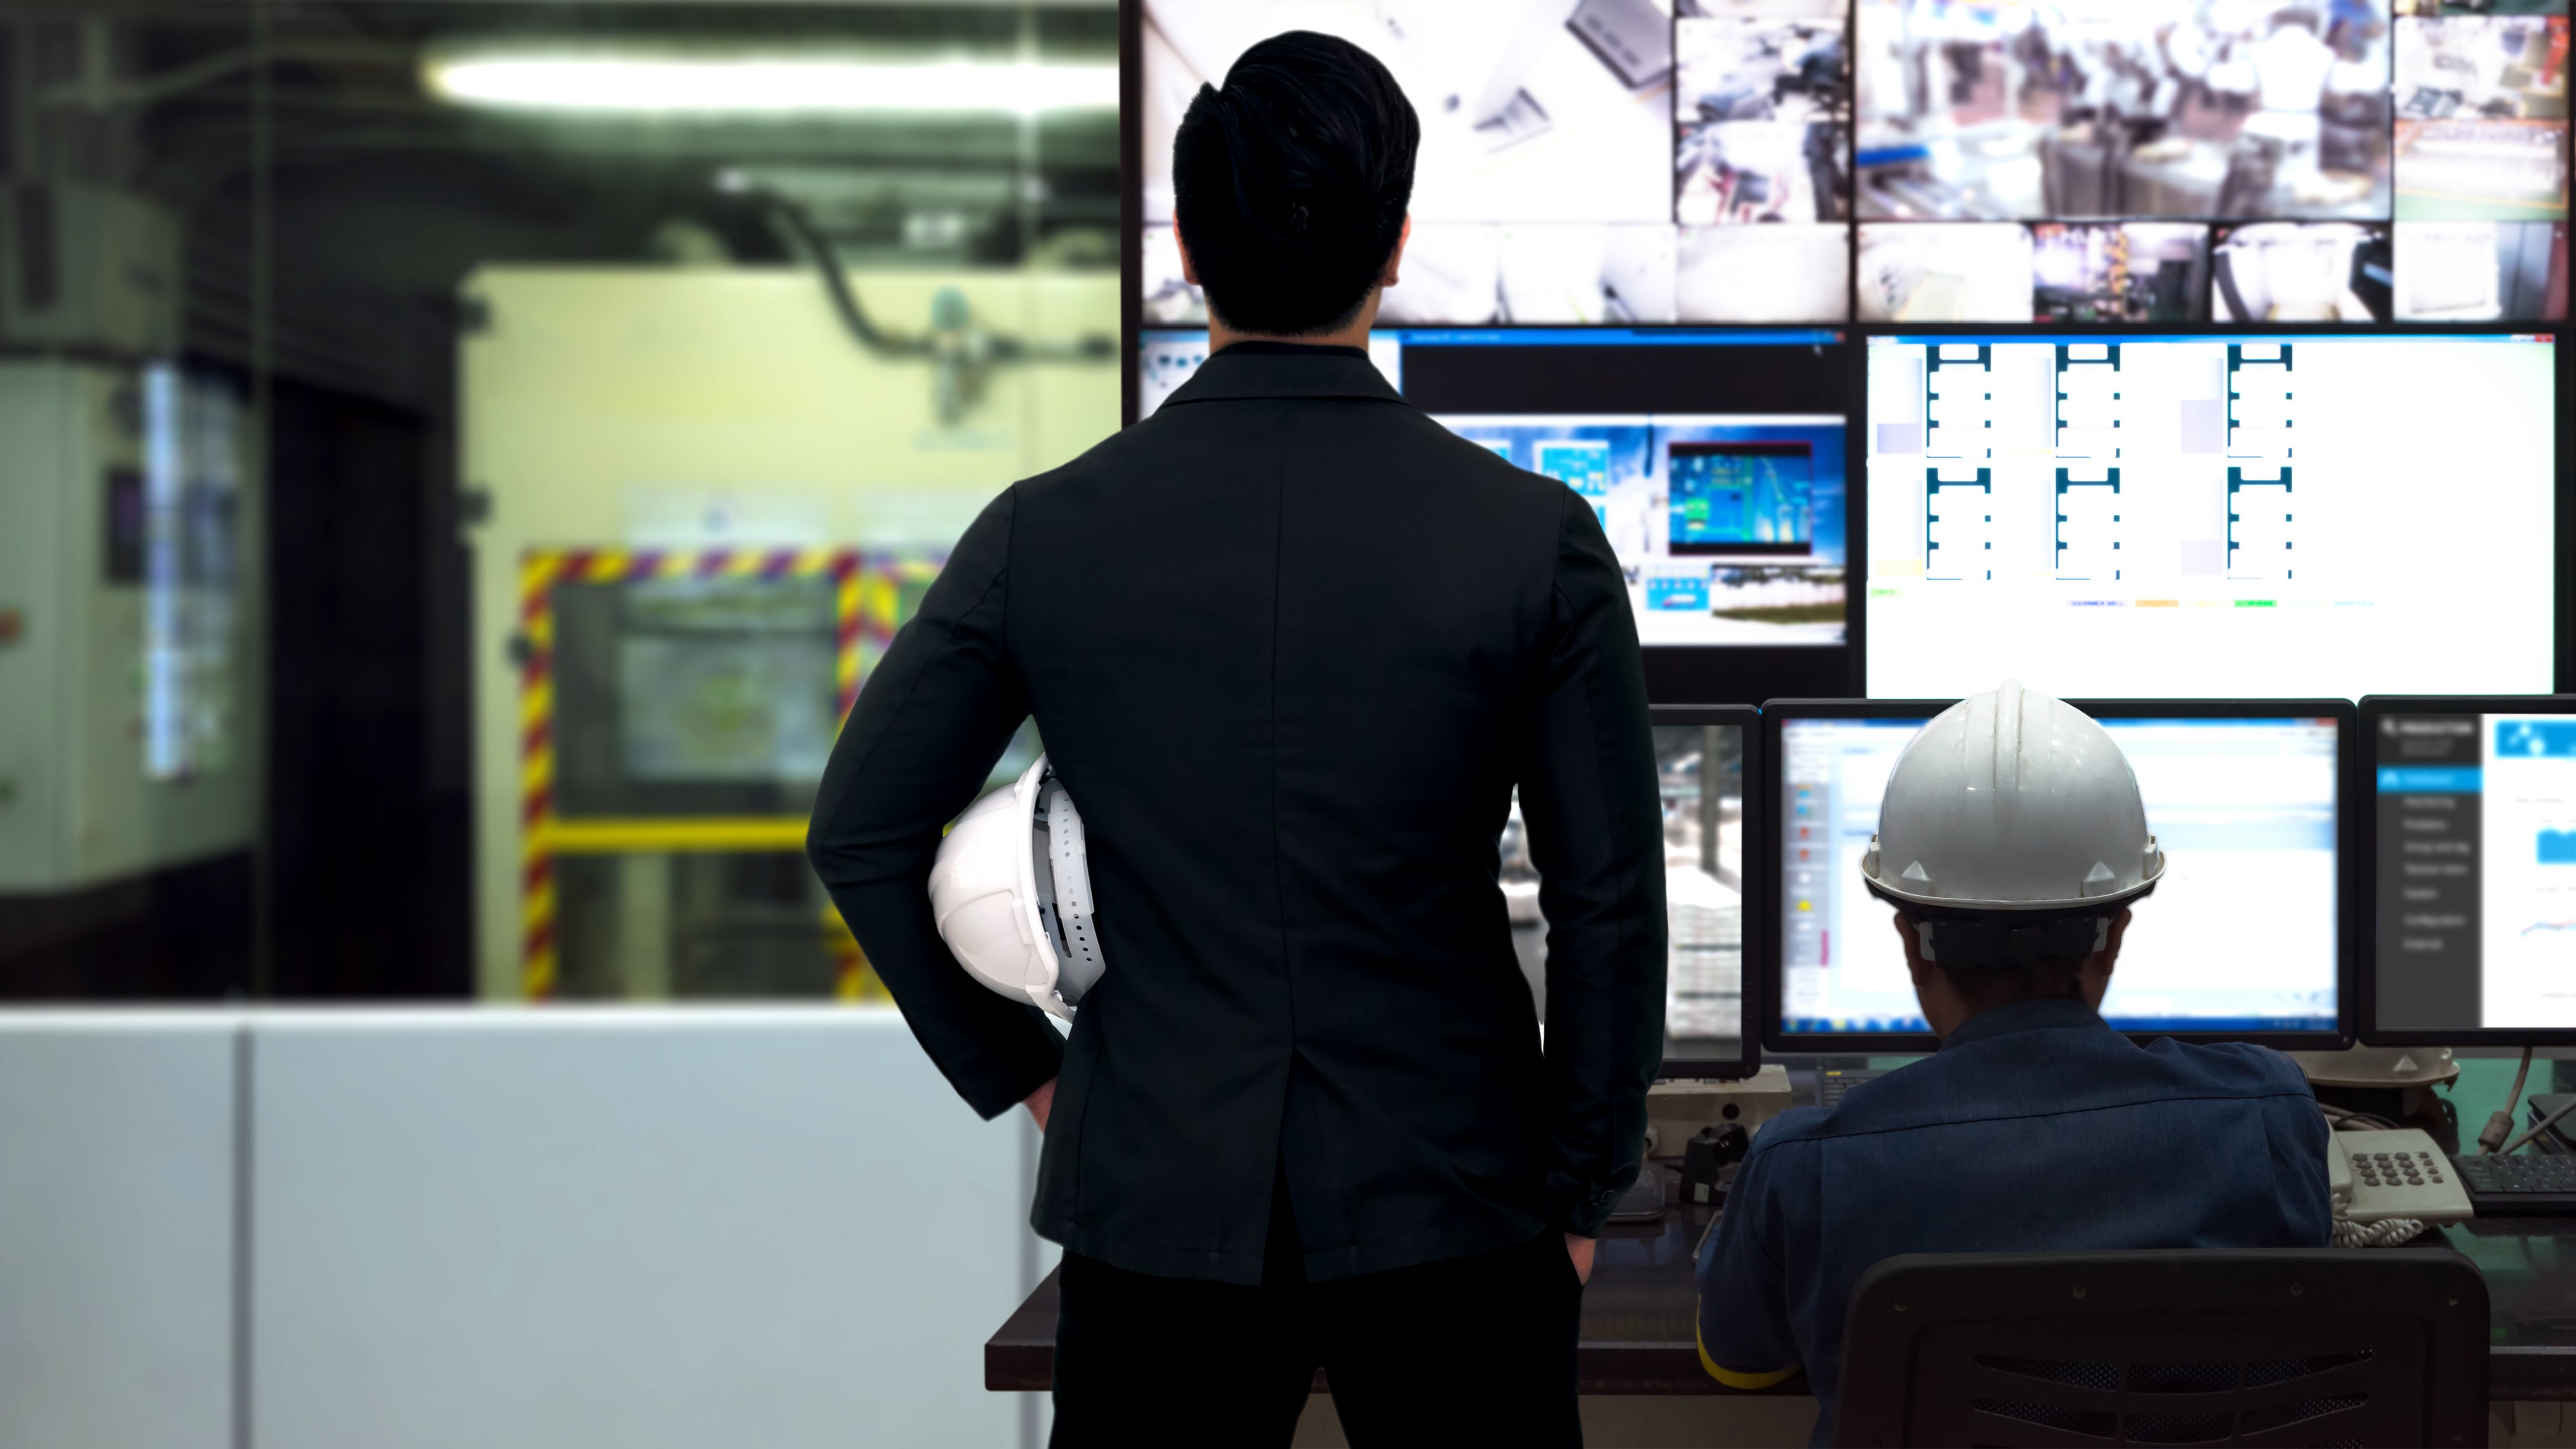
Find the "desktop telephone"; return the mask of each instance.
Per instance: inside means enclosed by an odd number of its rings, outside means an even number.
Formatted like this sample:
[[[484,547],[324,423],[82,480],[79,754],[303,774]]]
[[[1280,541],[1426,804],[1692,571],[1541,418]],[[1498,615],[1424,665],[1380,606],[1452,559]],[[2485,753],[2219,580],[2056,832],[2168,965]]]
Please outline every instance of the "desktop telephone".
[[[2468,1219],[2475,1214],[2453,1163],[2425,1132],[2413,1129],[2336,1131],[2330,1134],[2329,1167],[2331,1196],[2339,1215],[2359,1225],[2399,1217],[2434,1224]]]

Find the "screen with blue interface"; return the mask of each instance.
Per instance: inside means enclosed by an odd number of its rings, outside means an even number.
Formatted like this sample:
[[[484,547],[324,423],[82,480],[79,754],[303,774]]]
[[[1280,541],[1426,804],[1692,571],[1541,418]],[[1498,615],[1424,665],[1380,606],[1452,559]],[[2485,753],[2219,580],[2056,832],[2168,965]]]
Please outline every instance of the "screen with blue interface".
[[[2576,717],[2568,714],[2387,713],[2376,721],[2375,770],[2377,823],[2376,1026],[2399,1032],[2576,1028],[2576,856]]]
[[[1559,481],[1589,504],[1624,572],[1641,642],[1649,646],[1840,646],[1846,642],[1847,356],[1840,334],[1810,328],[1711,333],[1613,328],[1481,329],[1396,328],[1370,334],[1369,357],[1388,384],[1442,425],[1520,468]],[[1207,360],[1205,332],[1142,332],[1137,367],[1141,416],[1157,412]]]
[[[1813,548],[1811,492],[1813,444],[1801,441],[1676,442],[1669,452],[1671,548],[1676,555],[1735,552],[1800,555]]]
[[[2337,1029],[2337,723],[2329,718],[2101,719],[2136,771],[2151,828],[2168,858],[2167,874],[2153,893],[2136,903],[2102,1012],[2114,1027],[2135,1032],[2329,1032]],[[1893,765],[1925,719],[1790,719],[1781,724],[1781,1028],[1790,1033],[1927,1033],[1889,905],[1866,892],[1859,870]]]
[[[2546,693],[2554,686],[2557,571],[2557,348],[2546,335],[2486,335],[1873,337],[1867,347],[1865,688],[1869,697],[1958,697],[2011,677],[2063,697],[2344,697],[2373,693]]]

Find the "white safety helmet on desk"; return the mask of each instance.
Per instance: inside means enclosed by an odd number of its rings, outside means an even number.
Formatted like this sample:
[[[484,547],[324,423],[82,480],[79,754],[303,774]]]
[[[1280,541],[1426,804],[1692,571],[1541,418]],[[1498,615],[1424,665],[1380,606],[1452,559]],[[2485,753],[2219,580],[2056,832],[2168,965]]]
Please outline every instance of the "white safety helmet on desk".
[[[981,983],[1014,1000],[1026,1000],[1067,1021],[1103,972],[1082,820],[1043,754],[1011,787],[991,791],[960,816],[941,844],[928,884],[937,929],[961,965]]]
[[[1901,754],[1888,779],[1878,826],[1861,866],[1869,891],[1910,910],[1924,959],[1966,967],[2073,961],[2107,946],[2110,922],[2123,904],[2149,892],[2165,872],[2165,858],[2150,831],[2134,770],[2104,728],[2071,706],[2008,681],[1997,690],[1967,698],[1930,721]],[[1997,913],[2028,913],[2028,924],[1995,918]]]

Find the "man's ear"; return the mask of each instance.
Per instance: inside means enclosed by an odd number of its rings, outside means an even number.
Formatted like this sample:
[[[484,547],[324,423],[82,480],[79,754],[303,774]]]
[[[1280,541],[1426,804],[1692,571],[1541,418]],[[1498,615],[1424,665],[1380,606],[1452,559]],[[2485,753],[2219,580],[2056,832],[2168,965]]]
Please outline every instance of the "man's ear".
[[[1184,281],[1194,286],[1202,285],[1188,247],[1176,219],[1171,224],[1176,245],[1180,254]]]
[[[1380,278],[1380,286],[1391,287],[1398,283],[1400,262],[1411,233],[1411,219],[1408,211],[1397,240],[1390,252]]]

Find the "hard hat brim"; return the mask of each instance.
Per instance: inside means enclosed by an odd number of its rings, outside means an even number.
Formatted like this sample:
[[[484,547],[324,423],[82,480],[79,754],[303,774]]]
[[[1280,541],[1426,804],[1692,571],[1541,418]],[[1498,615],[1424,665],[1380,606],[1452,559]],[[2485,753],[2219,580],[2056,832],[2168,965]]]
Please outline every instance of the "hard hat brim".
[[[2008,912],[2070,911],[2118,905],[2150,892],[2165,874],[2168,857],[2160,850],[2153,864],[2140,880],[2097,895],[2037,900],[1995,900],[1917,893],[1896,887],[1871,874],[1864,863],[1861,872],[1865,887],[1874,895],[1894,903],[1955,910]]]

